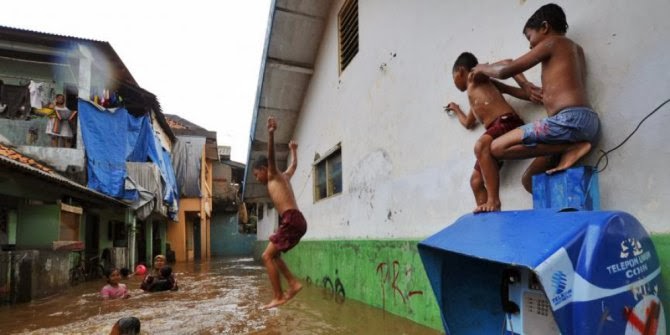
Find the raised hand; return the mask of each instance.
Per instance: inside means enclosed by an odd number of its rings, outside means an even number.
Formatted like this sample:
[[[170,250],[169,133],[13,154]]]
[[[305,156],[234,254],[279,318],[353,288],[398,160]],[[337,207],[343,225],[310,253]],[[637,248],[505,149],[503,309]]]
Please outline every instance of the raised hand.
[[[267,128],[269,133],[274,133],[274,132],[277,128],[277,124],[276,119],[272,116],[270,116],[267,121]]]
[[[296,150],[298,146],[297,142],[296,142],[293,140],[292,139],[289,143],[289,148],[292,150]]]

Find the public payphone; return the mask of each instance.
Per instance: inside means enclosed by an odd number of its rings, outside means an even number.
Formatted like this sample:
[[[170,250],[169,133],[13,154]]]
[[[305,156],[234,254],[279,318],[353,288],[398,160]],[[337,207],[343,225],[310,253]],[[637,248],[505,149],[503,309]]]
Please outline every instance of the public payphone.
[[[505,314],[505,334],[546,335],[556,335],[561,334],[554,319],[550,304],[542,288],[542,286],[538,278],[533,272],[523,268],[517,268],[511,267],[503,271],[501,286],[501,308]]]
[[[609,211],[580,211],[564,212],[552,209],[465,215],[450,226],[421,242],[418,247],[425,269],[441,310],[443,324],[447,334],[494,334],[521,335],[541,334],[584,335],[666,335],[665,316],[662,301],[660,264],[653,243],[640,223],[628,213]]]

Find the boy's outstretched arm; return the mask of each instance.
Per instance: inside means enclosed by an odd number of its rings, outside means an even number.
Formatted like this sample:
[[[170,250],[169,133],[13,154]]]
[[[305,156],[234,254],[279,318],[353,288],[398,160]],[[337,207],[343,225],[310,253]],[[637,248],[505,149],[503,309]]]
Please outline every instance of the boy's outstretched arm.
[[[275,157],[274,138],[274,132],[277,128],[277,123],[274,117],[270,116],[267,121],[268,137],[268,178],[270,179],[274,177],[277,173]]]
[[[538,104],[543,104],[542,88],[537,86],[528,80],[523,73],[519,73],[515,75],[514,74],[513,78],[517,83],[521,89],[525,91],[528,96],[528,99],[525,99]],[[512,60],[507,60],[510,62]]]
[[[446,111],[453,111],[458,118],[460,123],[467,129],[471,129],[475,127],[477,121],[474,115],[470,109],[467,115],[462,111],[459,105],[451,101],[445,108]]]
[[[519,86],[520,90],[516,88],[494,80],[492,81],[502,93],[508,94],[517,98],[531,101],[538,104],[542,104],[542,89],[529,81],[527,79],[523,73],[517,73],[512,77]],[[510,59],[497,62],[492,65],[508,65],[514,62]],[[485,75],[478,71],[477,75]]]
[[[523,82],[520,80],[516,80],[520,87],[516,87],[508,85],[504,83],[492,79],[491,81],[501,93],[507,94],[520,99],[531,101],[535,103],[542,104],[542,94],[541,89],[528,81]],[[516,79],[519,75],[515,76],[515,80]],[[525,76],[523,79],[525,80]]]
[[[291,160],[290,164],[287,169],[284,173],[285,176],[290,179],[292,177],[296,170],[297,166],[297,149],[298,145],[296,141],[291,140],[289,143],[289,147],[291,156]]]
[[[533,47],[530,51],[518,58],[511,61],[503,61],[491,64],[479,64],[473,68],[474,74],[482,73],[487,76],[499,79],[506,79],[515,75],[522,73],[540,63],[549,57],[553,48],[555,47],[555,40],[548,39]]]

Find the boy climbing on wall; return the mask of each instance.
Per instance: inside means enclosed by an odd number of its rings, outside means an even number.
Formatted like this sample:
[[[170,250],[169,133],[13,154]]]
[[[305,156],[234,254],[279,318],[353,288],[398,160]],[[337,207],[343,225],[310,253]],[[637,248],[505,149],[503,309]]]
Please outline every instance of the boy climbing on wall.
[[[455,61],[452,72],[455,86],[461,91],[467,91],[470,106],[470,110],[466,115],[457,103],[451,102],[444,108],[454,113],[465,128],[472,129],[478,121],[485,126],[486,131],[477,141],[475,145],[475,154],[477,158],[470,181],[477,205],[474,212],[486,212],[500,209],[500,201],[498,196],[499,180],[486,174],[492,170],[497,174],[501,164],[492,157],[489,152],[491,142],[496,138],[524,124],[523,120],[518,116],[501,94],[505,93],[523,99],[541,102],[540,89],[529,83],[521,73],[514,78],[522,88],[512,87],[482,75],[476,75],[472,70],[478,63],[477,57],[468,52],[463,52]]]
[[[600,126],[598,115],[592,110],[587,96],[585,83],[586,69],[584,53],[582,47],[566,37],[568,25],[562,8],[554,4],[547,4],[538,9],[529,19],[523,29],[523,33],[530,43],[530,51],[515,60],[507,60],[492,64],[479,64],[474,69],[475,75],[482,74],[491,77],[504,79],[523,72],[541,63],[543,103],[547,111],[548,117],[523,126],[507,133],[492,142],[489,154],[495,158],[504,160],[536,157],[524,174],[523,183],[527,191],[531,192],[533,174],[543,172],[552,173],[569,168],[590,151],[599,134]],[[499,177],[496,169],[491,175],[496,181]],[[560,160],[553,157],[560,154]]]
[[[273,292],[273,299],[262,308],[269,309],[282,305],[295,296],[302,288],[302,284],[294,277],[281,257],[281,252],[286,252],[297,245],[307,228],[306,220],[298,209],[294,194],[289,180],[297,167],[296,143],[291,141],[289,145],[291,152],[291,163],[288,169],[283,173],[278,171],[275,161],[274,133],[277,128],[277,123],[274,117],[269,117],[267,122],[268,136],[268,157],[261,156],[255,162],[253,168],[253,174],[258,181],[267,185],[269,195],[281,218],[277,232],[270,237],[268,245],[262,256],[263,261],[268,273]],[[280,273],[286,278],[289,287],[285,294],[282,289]]]

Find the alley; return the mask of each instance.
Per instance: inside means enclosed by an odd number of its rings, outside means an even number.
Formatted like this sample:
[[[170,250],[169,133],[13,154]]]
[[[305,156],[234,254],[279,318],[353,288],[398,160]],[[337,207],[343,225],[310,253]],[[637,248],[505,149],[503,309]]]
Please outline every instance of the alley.
[[[340,304],[321,288],[309,285],[290,303],[278,309],[263,311],[258,308],[270,298],[270,290],[264,268],[250,258],[216,260],[200,264],[186,263],[178,264],[174,267],[180,286],[180,291],[148,294],[139,290],[140,278],[132,278],[124,282],[131,288],[132,297],[127,300],[101,301],[98,291],[105,284],[102,280],[81,284],[53,297],[25,304],[0,307],[0,323],[3,334],[108,334],[112,324],[121,317],[132,315],[142,320],[142,334],[310,334],[398,334],[436,335],[441,333],[352,300],[346,300]]]

